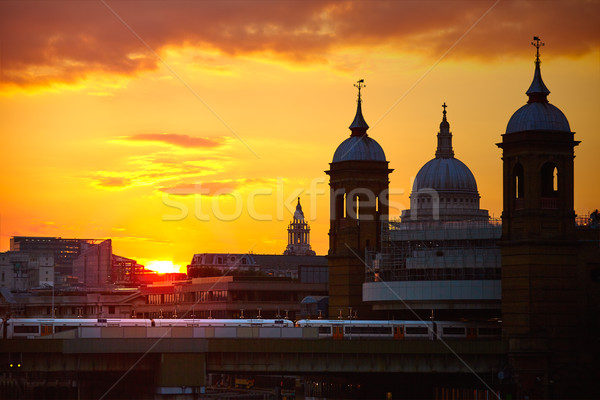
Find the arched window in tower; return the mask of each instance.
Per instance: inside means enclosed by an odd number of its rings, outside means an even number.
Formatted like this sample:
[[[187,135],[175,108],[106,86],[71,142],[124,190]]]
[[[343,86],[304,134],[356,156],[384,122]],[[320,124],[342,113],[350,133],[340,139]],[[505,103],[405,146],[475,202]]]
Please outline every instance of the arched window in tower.
[[[356,220],[359,220],[359,206],[360,200],[359,195],[356,195],[355,199],[356,209]]]
[[[551,162],[547,162],[542,166],[541,173],[541,209],[558,209],[558,170],[557,165]]]
[[[518,199],[522,199],[524,196],[524,181],[523,176],[524,174],[522,165],[518,162],[513,169],[513,182],[514,194],[514,198]]]
[[[346,218],[347,216],[347,197],[346,193],[344,193],[343,198],[343,218]]]
[[[541,181],[542,197],[556,197],[558,194],[558,171],[557,167],[554,163],[548,162],[542,166],[541,175]]]

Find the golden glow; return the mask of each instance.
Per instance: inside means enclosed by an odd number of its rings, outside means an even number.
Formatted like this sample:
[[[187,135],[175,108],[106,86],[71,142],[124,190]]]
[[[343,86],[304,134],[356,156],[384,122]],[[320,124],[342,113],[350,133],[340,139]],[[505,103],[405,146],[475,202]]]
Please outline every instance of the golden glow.
[[[548,100],[564,112],[581,143],[575,150],[575,211],[582,215],[599,207],[598,148],[596,98],[600,88],[596,25],[569,19],[546,28],[547,33],[517,31],[518,26],[533,26],[532,18],[553,21],[541,15],[575,7],[569,2],[553,2],[531,14],[522,10],[537,3],[502,2],[440,61],[441,57],[489,6],[481,2],[440,3],[428,8],[421,18],[406,19],[419,2],[404,10],[406,2],[358,2],[312,3],[293,12],[269,13],[272,2],[240,2],[252,24],[235,10],[211,12],[220,2],[184,2],[180,7],[201,7],[204,15],[220,18],[217,31],[193,18],[161,18],[164,11],[178,13],[174,4],[159,13],[161,21],[177,24],[176,29],[156,29],[154,20],[137,19],[136,3],[110,3],[163,60],[159,60],[98,2],[65,2],[67,7],[82,7],[81,17],[115,34],[93,36],[88,32],[69,31],[42,49],[26,47],[45,42],[32,40],[19,47],[18,39],[30,37],[26,28],[15,23],[24,11],[13,12],[12,6],[36,13],[45,4],[0,3],[0,16],[12,19],[2,46],[2,79],[0,83],[0,125],[3,133],[0,153],[0,251],[6,251],[13,235],[113,238],[113,253],[138,260],[173,260],[172,271],[185,270],[195,253],[214,252],[283,254],[287,243],[287,227],[299,195],[311,228],[311,245],[318,255],[328,253],[329,188],[326,174],[335,149],[347,136],[356,108],[355,80],[366,79],[362,105],[370,136],[379,141],[394,171],[390,176],[392,218],[408,207],[412,181],[421,166],[434,156],[443,105],[446,101],[456,157],[469,166],[477,181],[482,207],[498,218],[502,209],[502,167],[500,150],[496,147],[511,115],[528,100],[525,94],[533,76],[535,50],[528,44],[533,33],[539,33],[546,42],[542,55],[542,75],[551,93]],[[495,30],[510,21],[513,34],[501,38]],[[42,17],[29,21],[32,35],[40,34]],[[86,39],[78,49],[60,41],[79,37]],[[87,24],[51,23],[74,31]],[[138,7],[155,7],[163,7],[161,2],[151,2]],[[592,18],[598,12],[580,12],[581,18]],[[167,264],[157,264],[161,272],[172,268]],[[57,18],[74,14],[53,12]],[[274,25],[260,25],[261,17]]]

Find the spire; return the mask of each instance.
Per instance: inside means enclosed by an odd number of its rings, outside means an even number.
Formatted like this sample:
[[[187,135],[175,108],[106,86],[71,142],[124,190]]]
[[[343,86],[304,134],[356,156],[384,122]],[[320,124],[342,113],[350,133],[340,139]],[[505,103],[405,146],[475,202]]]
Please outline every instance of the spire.
[[[358,102],[357,109],[355,117],[352,123],[349,128],[350,128],[352,132],[351,136],[360,136],[367,135],[366,131],[369,127],[364,118],[362,114],[362,110],[361,105],[362,101],[361,96],[361,89],[366,86],[364,83],[364,79],[360,79],[354,86],[358,89]]]
[[[294,215],[294,220],[302,221],[304,220],[304,216],[302,208],[300,202],[300,197],[298,197],[298,201]]]
[[[532,44],[536,49],[535,71],[533,80],[529,88],[526,93],[529,97],[528,103],[540,102],[541,103],[548,103],[547,96],[550,92],[544,83],[541,76],[540,63],[541,63],[539,50],[544,44],[538,36],[534,36]]]
[[[435,154],[436,158],[453,158],[454,154],[452,146],[452,133],[451,135],[449,124],[446,118],[447,113],[446,109],[447,105],[444,101],[443,108],[443,118],[440,124],[440,130],[437,136],[438,140],[438,144],[437,149]]]

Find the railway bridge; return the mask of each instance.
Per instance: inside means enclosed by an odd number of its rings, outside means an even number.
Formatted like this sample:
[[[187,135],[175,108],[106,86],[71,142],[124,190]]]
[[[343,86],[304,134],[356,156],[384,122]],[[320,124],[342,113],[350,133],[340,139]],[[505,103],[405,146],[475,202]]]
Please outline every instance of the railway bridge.
[[[489,389],[498,384],[496,375],[505,367],[506,343],[499,340],[453,340],[449,341],[372,339],[354,340],[319,339],[316,328],[298,328],[299,337],[261,338],[257,329],[251,328],[237,337],[195,337],[185,328],[172,328],[168,335],[152,337],[128,334],[126,329],[100,328],[98,337],[82,337],[81,332],[67,332],[35,339],[5,339],[0,341],[0,398],[43,398],[80,399],[87,398],[106,399],[117,398],[178,399],[207,397],[208,376],[230,374],[316,377],[324,382],[354,382],[358,385],[373,382],[391,382],[397,394],[399,384],[421,382],[425,386],[434,382],[439,386],[449,385],[483,389]],[[436,397],[432,387],[424,387],[422,392],[406,391],[406,396]],[[295,398],[303,397],[300,389]],[[382,391],[392,391],[381,386]]]

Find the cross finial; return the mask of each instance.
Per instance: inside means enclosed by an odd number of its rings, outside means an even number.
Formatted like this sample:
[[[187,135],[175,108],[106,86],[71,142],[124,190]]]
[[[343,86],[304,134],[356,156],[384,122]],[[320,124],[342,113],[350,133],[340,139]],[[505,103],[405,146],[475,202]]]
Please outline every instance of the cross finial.
[[[366,86],[364,83],[364,79],[359,79],[356,84],[353,85],[357,88],[358,88],[358,102],[361,102],[361,89]]]
[[[447,114],[446,108],[447,106],[445,102],[444,102],[442,106],[443,108],[443,116],[445,120],[446,117],[446,112]]]
[[[535,47],[536,47],[536,62],[540,62],[540,60],[539,55],[540,57],[539,49],[540,47],[545,45],[545,43],[541,42],[541,40],[538,36],[534,36],[533,39],[534,40],[530,43]]]

